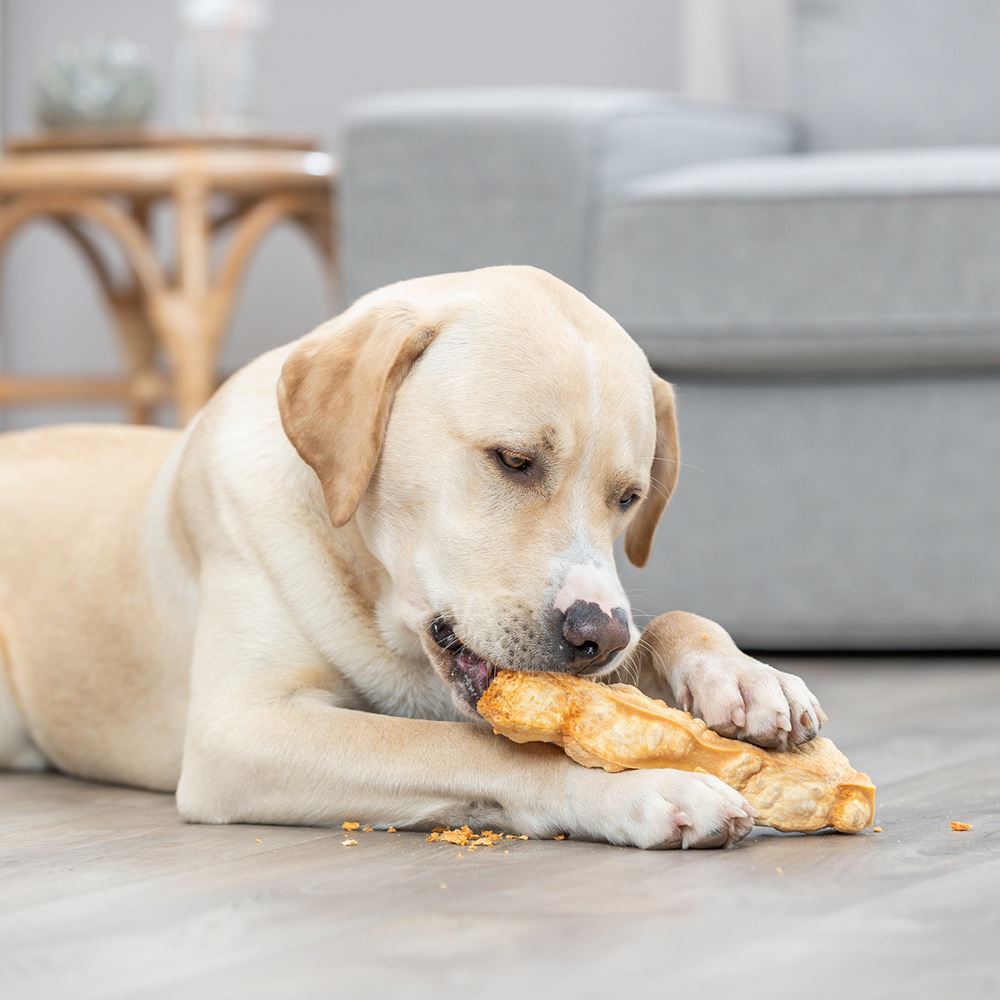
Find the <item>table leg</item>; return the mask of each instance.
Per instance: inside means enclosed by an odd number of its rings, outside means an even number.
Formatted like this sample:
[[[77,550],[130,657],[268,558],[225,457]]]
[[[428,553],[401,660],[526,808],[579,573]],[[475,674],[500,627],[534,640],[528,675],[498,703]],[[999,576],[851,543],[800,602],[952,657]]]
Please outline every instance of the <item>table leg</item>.
[[[150,310],[173,370],[174,394],[180,423],[186,424],[212,395],[216,385],[216,366],[219,342],[227,310],[223,298],[211,286],[209,247],[208,193],[200,183],[187,183],[177,193],[177,252],[178,274],[175,287],[157,292],[150,303]]]
[[[135,424],[151,423],[154,405],[162,399],[164,392],[163,379],[156,366],[157,347],[155,334],[148,317],[145,296],[127,253],[130,275],[125,282],[114,281],[97,245],[74,218],[56,218],[65,232],[76,243],[91,266],[106,307],[117,333],[128,374],[128,393],[125,401],[129,420]],[[148,231],[145,206],[134,206],[131,214],[144,234]]]
[[[149,423],[156,403],[164,396],[164,379],[157,366],[158,348],[156,333],[150,318],[147,297],[134,271],[129,288],[110,298],[109,305],[121,338],[131,381],[131,396],[129,404],[129,418],[134,423]],[[131,200],[131,215],[147,240],[151,240],[150,221],[150,201],[138,197]]]
[[[211,396],[217,382],[217,360],[223,333],[236,299],[241,278],[250,257],[268,231],[283,220],[296,219],[304,225],[318,245],[330,279],[336,280],[336,249],[328,197],[278,192],[238,205],[225,220],[234,224],[233,237],[215,276],[210,270],[209,243],[212,230],[206,190],[193,184],[177,192],[178,280],[171,286],[158,288],[150,297],[150,310],[161,342],[173,368],[174,391],[180,423],[186,423]]]
[[[129,374],[129,396],[127,404],[128,420],[133,423],[144,424],[151,422],[155,405],[164,397],[164,380],[156,365],[156,340],[147,315],[145,298],[137,288],[122,292],[117,292],[107,297],[106,302],[118,333]]]
[[[172,289],[155,294],[149,305],[172,370],[173,396],[176,403],[179,424],[186,424],[214,393],[217,380],[216,368],[219,338],[226,314],[219,296],[210,292],[199,295],[188,295],[182,290]]]

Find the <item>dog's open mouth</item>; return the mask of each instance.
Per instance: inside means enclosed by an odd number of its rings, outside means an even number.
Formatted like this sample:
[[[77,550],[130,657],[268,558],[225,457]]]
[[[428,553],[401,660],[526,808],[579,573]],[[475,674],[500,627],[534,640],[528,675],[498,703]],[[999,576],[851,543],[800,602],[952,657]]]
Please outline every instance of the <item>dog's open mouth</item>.
[[[476,705],[495,676],[499,668],[464,645],[456,634],[451,623],[443,617],[436,617],[432,622],[429,630],[431,639],[447,655],[448,677],[459,697],[472,712],[476,712]]]

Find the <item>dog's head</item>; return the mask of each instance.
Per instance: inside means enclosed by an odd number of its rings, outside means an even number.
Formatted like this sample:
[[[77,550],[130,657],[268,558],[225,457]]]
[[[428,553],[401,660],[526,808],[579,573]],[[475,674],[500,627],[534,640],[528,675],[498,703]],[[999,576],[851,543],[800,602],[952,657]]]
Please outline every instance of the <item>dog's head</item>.
[[[301,341],[285,363],[278,393],[283,426],[294,447],[319,477],[331,521],[340,527],[353,518],[392,582],[383,628],[401,625],[416,636],[461,708],[471,713],[496,669],[568,671],[595,676],[615,668],[639,638],[614,564],[613,541],[624,531],[626,555],[638,566],[646,562],[657,523],[677,479],[678,453],[673,392],[651,369],[642,352],[613,319],[578,292],[544,272],[524,267],[501,267],[399,283],[366,296],[335,320]]]

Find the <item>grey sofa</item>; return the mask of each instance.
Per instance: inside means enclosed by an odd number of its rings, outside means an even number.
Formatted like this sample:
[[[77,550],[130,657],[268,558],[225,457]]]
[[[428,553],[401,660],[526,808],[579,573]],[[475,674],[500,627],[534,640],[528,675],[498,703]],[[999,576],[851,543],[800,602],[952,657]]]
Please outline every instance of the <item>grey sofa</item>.
[[[647,570],[622,569],[641,613],[683,607],[715,617],[747,645],[770,649],[993,648],[1000,646],[1000,99],[1000,3],[983,0],[803,0],[795,6],[792,110],[789,114],[693,105],[656,93],[531,90],[412,93],[368,99],[352,108],[344,142],[343,241],[345,287],[350,297],[401,277],[508,262],[537,264],[570,281],[611,312],[643,345],[655,366],[678,385],[684,462],[680,485]]]

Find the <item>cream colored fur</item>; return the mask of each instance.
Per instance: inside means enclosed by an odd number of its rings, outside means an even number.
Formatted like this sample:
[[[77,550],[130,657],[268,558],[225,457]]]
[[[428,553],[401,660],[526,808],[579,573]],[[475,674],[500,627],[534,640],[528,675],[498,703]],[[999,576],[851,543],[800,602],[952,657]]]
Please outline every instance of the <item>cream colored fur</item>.
[[[188,821],[332,824],[348,818],[401,828],[467,821],[542,836],[558,833],[644,847],[730,844],[750,830],[750,809],[737,794],[708,776],[654,770],[612,776],[578,767],[552,748],[511,745],[468,714],[448,684],[447,658],[428,636],[429,621],[447,611],[465,643],[487,660],[525,670],[541,663],[552,615],[576,600],[629,609],[614,568],[613,541],[624,531],[629,558],[644,563],[678,468],[673,394],[618,324],[584,297],[542,271],[508,267],[410,281],[375,292],[314,333],[258,359],[231,378],[185,432],[117,427],[70,427],[9,434],[0,444],[0,767],[53,766],[72,775],[176,792],[179,811]],[[664,615],[607,668],[639,677],[654,694],[667,687],[721,732],[769,745],[811,738],[823,715],[803,683],[741,654],[722,629],[691,614]],[[494,461],[498,447],[536,455],[545,476],[522,484]],[[633,490],[643,498],[626,512],[618,501]]]

